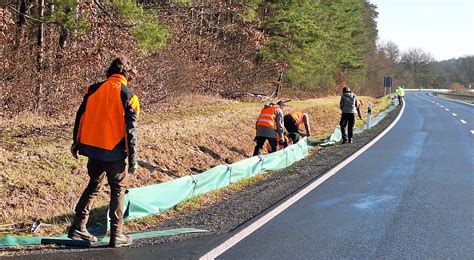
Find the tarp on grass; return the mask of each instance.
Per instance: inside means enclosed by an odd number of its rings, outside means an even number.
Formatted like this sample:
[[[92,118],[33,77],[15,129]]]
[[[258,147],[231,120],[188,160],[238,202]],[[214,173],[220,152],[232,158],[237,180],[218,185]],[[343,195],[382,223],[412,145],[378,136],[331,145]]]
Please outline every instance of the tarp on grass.
[[[64,235],[55,237],[40,237],[18,236],[10,236],[10,235],[0,238],[0,248],[20,246],[27,246],[40,245],[42,239],[68,239],[65,233]],[[177,228],[179,229],[164,230],[160,230],[134,233],[129,235],[135,240],[149,238],[154,238],[163,236],[167,236],[180,234],[209,232],[210,231],[200,229],[190,228]],[[108,244],[110,239],[111,238],[103,236],[98,238],[99,240],[98,244]]]

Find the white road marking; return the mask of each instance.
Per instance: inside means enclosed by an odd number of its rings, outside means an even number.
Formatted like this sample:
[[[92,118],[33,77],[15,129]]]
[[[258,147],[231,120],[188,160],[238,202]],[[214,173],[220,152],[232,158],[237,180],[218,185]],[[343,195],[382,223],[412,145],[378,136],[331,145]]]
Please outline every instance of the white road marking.
[[[437,103],[435,104],[439,106],[441,104]]]
[[[395,120],[380,134],[374,139],[351,156],[333,168],[328,172],[310,184],[305,189],[301,190],[278,206],[265,214],[245,228],[241,230],[225,241],[201,257],[199,258],[205,260],[210,259],[214,259],[216,258],[244,239],[258,229],[281,213],[324,182],[337,173],[349,163],[354,160],[377,142],[393,128],[400,119],[403,114],[405,106],[405,102],[404,101],[401,111]]]
[[[474,130],[469,131],[472,132],[470,133],[474,135]]]
[[[453,113],[451,114],[455,117],[457,117],[457,114]]]
[[[467,122],[461,119],[461,121],[460,119],[461,123],[466,124]]]
[[[442,105],[439,107],[444,108],[444,106]]]
[[[451,111],[447,108],[445,110],[447,111]]]

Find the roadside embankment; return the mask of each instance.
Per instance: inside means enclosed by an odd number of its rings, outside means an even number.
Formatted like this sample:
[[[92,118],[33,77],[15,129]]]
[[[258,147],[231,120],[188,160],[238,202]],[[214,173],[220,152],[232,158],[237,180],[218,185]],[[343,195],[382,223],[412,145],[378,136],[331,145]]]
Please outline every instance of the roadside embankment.
[[[355,144],[339,144],[322,148],[315,148],[309,157],[296,163],[292,166],[283,170],[260,175],[242,182],[234,184],[228,188],[197,197],[165,213],[126,224],[129,231],[140,230],[163,230],[184,227],[191,227],[208,230],[210,233],[192,234],[186,234],[170,237],[163,237],[137,241],[136,246],[159,243],[163,251],[173,247],[174,242],[201,236],[209,236],[230,232],[289,197],[297,191],[321,176],[370,142],[389,126],[393,122],[400,112],[399,105],[374,127],[355,135]]]
[[[40,230],[40,234],[48,234],[62,232],[67,225],[75,204],[88,179],[85,168],[86,158],[74,161],[69,153],[72,133],[72,118],[60,120],[49,118],[40,118],[30,115],[25,115],[3,122],[1,127],[0,180],[0,196],[6,199],[0,200],[0,224],[13,223],[10,234],[27,231],[33,219],[38,218],[58,226],[54,228]],[[166,181],[191,173],[198,173],[220,163],[231,163],[250,156],[253,148],[254,124],[262,103],[246,103],[199,96],[189,96],[181,98],[177,105],[165,113],[144,113],[139,121],[139,158],[144,164],[154,166],[141,168],[136,174],[129,177],[130,188]],[[285,112],[300,109],[309,113],[314,135],[325,136],[337,126],[339,118],[338,97],[325,98],[291,102]],[[93,211],[91,221],[104,218],[108,195],[105,191],[96,201],[97,210]],[[385,99],[377,100],[367,97],[361,97],[365,104],[370,100],[375,104],[375,113],[387,106],[389,102]]]

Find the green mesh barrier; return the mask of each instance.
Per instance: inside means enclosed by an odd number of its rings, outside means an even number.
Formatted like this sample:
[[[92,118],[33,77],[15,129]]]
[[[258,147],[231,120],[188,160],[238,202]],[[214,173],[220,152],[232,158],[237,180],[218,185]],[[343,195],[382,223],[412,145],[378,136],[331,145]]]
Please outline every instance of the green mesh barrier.
[[[309,145],[313,146],[316,145],[324,146],[333,145],[342,140],[342,135],[340,129],[336,127],[331,136],[325,139],[319,139],[312,137],[302,139],[296,144],[291,145],[284,149],[273,153],[251,157],[229,165],[219,165],[197,175],[190,175],[167,182],[146,186],[129,189],[125,197],[125,203],[124,220],[126,221],[160,213],[165,211],[195,196],[204,194],[219,189],[223,188],[231,184],[267,171],[273,171],[283,169],[308,156]],[[42,238],[57,239],[65,239],[66,235],[56,237],[22,237],[6,236],[0,239],[0,247],[16,246],[21,245],[36,245],[40,244]],[[135,233],[130,235],[136,239],[195,232],[207,232],[206,230],[202,230],[191,228],[186,229],[181,229]],[[372,127],[380,122],[389,112],[393,110],[397,106],[393,106],[388,109],[378,114],[372,121]],[[108,243],[108,237],[103,237],[100,241],[103,243]],[[361,126],[354,131],[359,132],[363,131],[365,126]],[[108,215],[107,213],[107,230],[110,230]]]
[[[43,239],[51,240],[49,242],[57,240],[57,244],[63,244],[60,242],[66,240],[73,241],[68,239],[66,234],[65,234],[61,236],[51,237],[38,237],[16,236],[10,236],[10,235],[0,238],[0,248],[4,247],[27,246],[40,245]],[[197,233],[210,232],[202,229],[188,228],[177,228],[179,229],[165,230],[160,230],[134,233],[129,235],[135,240],[150,238],[155,238],[157,237],[174,235],[192,233]],[[99,244],[108,244],[110,239],[111,238],[103,236],[99,238]]]
[[[219,189],[223,188],[231,184],[256,175],[265,171],[279,170],[285,168],[302,159],[308,155],[308,147],[306,137],[299,142],[277,152],[249,158],[243,160],[229,165],[219,165],[197,175],[191,175],[179,178],[172,181],[136,188],[129,189],[126,195],[124,220],[126,221],[160,213],[165,211],[195,196],[203,194]]]

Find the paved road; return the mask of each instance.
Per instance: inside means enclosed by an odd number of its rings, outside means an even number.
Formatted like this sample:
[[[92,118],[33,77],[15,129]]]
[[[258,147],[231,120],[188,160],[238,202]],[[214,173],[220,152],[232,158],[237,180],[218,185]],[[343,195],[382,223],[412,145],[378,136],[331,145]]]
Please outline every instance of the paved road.
[[[474,107],[443,100],[420,93],[407,94],[405,112],[398,124],[381,140],[327,181],[265,225],[221,255],[218,259],[291,259],[350,258],[474,258],[474,133]]]
[[[469,129],[474,131],[474,114],[473,110],[474,108],[474,104],[470,105],[471,104],[461,104],[456,102],[443,99],[425,94],[421,94],[417,93],[417,96],[420,97],[426,101],[435,104],[439,108],[450,114],[458,119],[461,123],[466,125]]]
[[[474,258],[474,133],[474,107],[440,99],[420,93],[409,93],[406,98],[406,109],[400,121],[389,133],[368,150],[314,190],[269,222],[221,255],[218,259],[309,259],[332,258],[470,258]],[[187,258],[196,259],[226,240],[233,234],[212,235],[166,245],[150,245],[137,248],[126,248],[111,250],[96,250],[36,256],[26,258],[58,259],[127,259]]]

